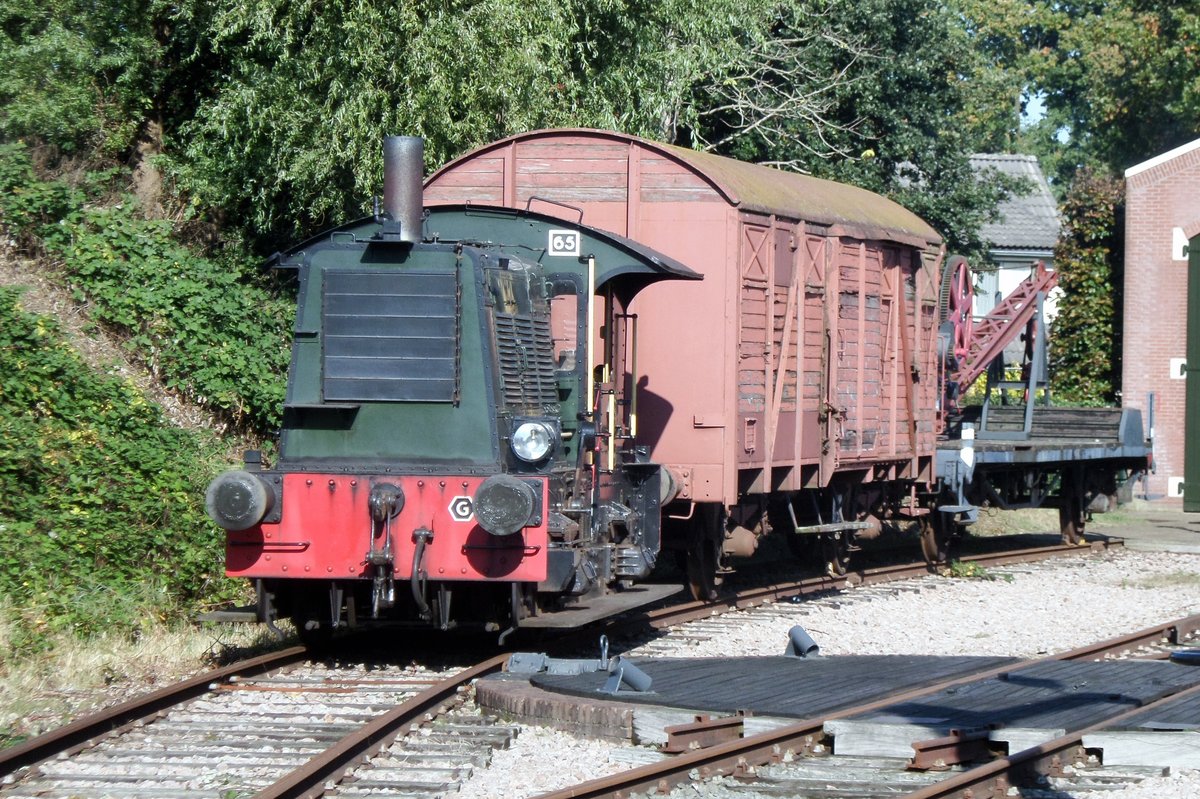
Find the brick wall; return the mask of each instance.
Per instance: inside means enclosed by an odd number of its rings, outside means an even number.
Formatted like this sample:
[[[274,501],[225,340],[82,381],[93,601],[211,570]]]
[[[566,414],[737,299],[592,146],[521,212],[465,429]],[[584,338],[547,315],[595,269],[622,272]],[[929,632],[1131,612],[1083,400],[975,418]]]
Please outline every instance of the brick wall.
[[[1187,261],[1173,259],[1174,229],[1181,228],[1187,237],[1200,233],[1200,147],[1195,147],[1147,169],[1132,168],[1127,175],[1126,239],[1124,293],[1122,398],[1124,406],[1141,409],[1147,422],[1148,394],[1155,394],[1155,446],[1156,474],[1150,476],[1149,490],[1152,495],[1168,495],[1183,478],[1185,382],[1177,372],[1186,355]]]

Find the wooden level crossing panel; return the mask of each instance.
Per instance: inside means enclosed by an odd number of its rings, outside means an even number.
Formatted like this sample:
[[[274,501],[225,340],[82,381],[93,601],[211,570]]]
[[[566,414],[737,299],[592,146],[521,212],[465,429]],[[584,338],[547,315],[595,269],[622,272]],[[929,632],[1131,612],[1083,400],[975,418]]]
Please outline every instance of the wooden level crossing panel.
[[[1045,663],[908,702],[899,703],[868,714],[826,723],[826,732],[833,736],[835,754],[898,757],[912,756],[912,742],[948,736],[953,729],[966,733],[988,729],[990,740],[1007,743],[1012,753],[1097,723],[1122,712],[1200,683],[1200,669],[1159,661],[1120,661],[1116,662],[1057,662]]]
[[[699,659],[637,659],[633,663],[652,678],[651,692],[642,694],[622,690],[615,698],[597,693],[609,678],[606,672],[577,675],[535,675],[530,683],[545,690],[587,698],[613,698],[628,702],[660,705],[721,714],[732,714],[742,709],[760,715],[807,719],[908,689],[1018,661],[1008,658],[877,655],[798,659],[786,657],[742,657]]]

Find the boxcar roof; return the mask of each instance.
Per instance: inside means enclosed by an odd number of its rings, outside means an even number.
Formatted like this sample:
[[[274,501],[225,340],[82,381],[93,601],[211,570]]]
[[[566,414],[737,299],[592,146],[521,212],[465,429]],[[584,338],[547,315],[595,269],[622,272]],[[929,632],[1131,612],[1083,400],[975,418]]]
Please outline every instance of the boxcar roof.
[[[729,204],[740,209],[846,228],[848,234],[868,238],[900,241],[913,244],[940,244],[942,239],[928,223],[899,204],[873,192],[850,185],[745,162],[713,154],[661,143],[618,132],[584,129],[553,129],[523,133],[489,144],[453,160],[431,175],[427,183],[434,183],[439,176],[472,159],[507,146],[532,141],[546,142],[558,138],[595,137],[598,144],[635,143],[680,164],[713,187]]]

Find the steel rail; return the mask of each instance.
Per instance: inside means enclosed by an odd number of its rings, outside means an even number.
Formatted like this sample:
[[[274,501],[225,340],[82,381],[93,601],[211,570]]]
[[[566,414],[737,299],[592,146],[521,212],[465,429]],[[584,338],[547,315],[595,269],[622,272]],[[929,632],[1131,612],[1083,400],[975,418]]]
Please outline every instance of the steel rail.
[[[209,671],[98,713],[78,720],[0,752],[0,774],[10,774],[21,768],[33,765],[60,754],[71,752],[88,745],[96,739],[111,734],[136,721],[152,715],[208,692],[211,685],[237,677],[254,676],[290,665],[304,659],[308,653],[304,647],[293,647]]]
[[[954,686],[990,678],[1004,672],[1012,673],[1045,662],[1097,659],[1108,653],[1120,653],[1149,640],[1181,640],[1188,632],[1200,629],[1200,615],[1194,615],[1055,655],[1012,665],[995,667],[840,710],[819,718],[808,719],[752,737],[726,743],[542,795],[535,799],[620,799],[634,791],[655,790],[664,791],[671,786],[686,781],[690,772],[697,771],[701,779],[719,774],[740,774],[752,767],[777,761],[788,751],[801,752],[809,749],[822,738],[825,721],[870,712],[894,704],[930,695]]]
[[[1020,774],[1024,783],[1035,777],[1061,774],[1062,766],[1083,752],[1082,741],[1084,736],[1107,728],[1127,718],[1173,701],[1200,695],[1200,684],[1130,709],[1091,726],[1011,755],[1000,758],[905,795],[905,799],[948,799],[953,796],[968,799],[994,799],[1011,795],[1012,782],[1009,775]]]
[[[478,678],[501,669],[509,656],[505,654],[496,656],[455,674],[400,704],[392,710],[367,722],[297,769],[256,794],[254,799],[312,799],[324,795],[326,781],[335,780],[346,770],[364,758],[375,755],[399,735],[411,728],[424,714],[432,711],[454,698],[459,688]]]

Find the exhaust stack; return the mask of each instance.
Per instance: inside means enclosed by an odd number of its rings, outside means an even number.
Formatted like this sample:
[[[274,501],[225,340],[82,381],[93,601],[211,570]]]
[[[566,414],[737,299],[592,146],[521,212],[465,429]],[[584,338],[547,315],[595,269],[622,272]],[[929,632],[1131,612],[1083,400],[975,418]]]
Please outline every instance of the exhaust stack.
[[[383,142],[384,170],[384,187],[383,208],[390,220],[384,222],[383,237],[411,244],[420,243],[422,236],[423,195],[423,141],[422,137],[400,136],[386,136]]]

